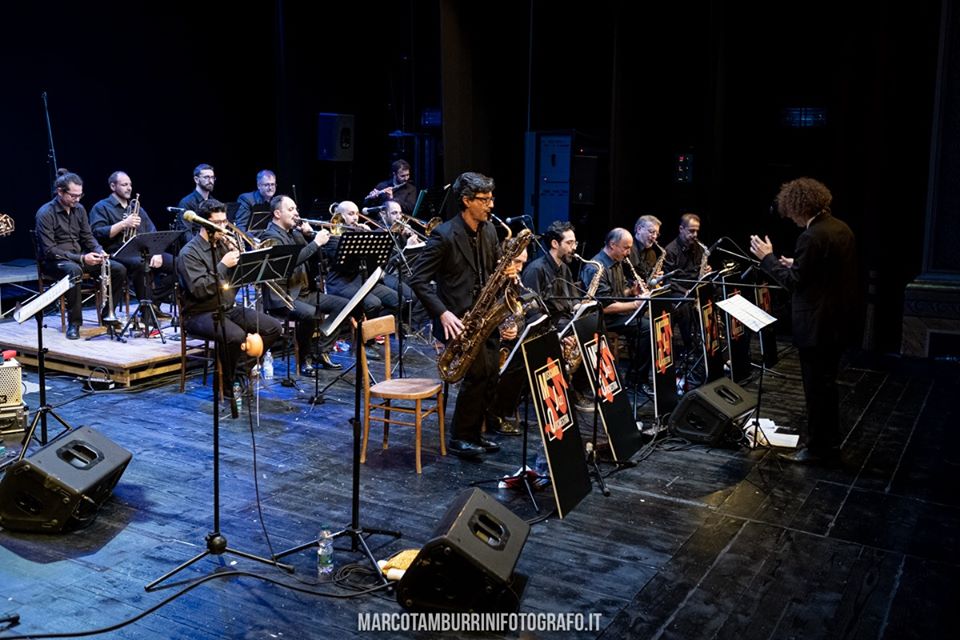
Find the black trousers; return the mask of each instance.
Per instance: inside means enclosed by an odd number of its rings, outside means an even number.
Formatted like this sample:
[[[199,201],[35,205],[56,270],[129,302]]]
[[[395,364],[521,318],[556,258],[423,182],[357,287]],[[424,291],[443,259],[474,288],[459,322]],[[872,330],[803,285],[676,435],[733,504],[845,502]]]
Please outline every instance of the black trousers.
[[[365,315],[369,318],[378,317],[385,314],[393,313],[399,308],[400,300],[395,289],[391,289],[383,284],[376,284],[363,301]],[[327,278],[326,291],[330,294],[350,299],[358,291],[363,283],[363,278],[359,274],[351,280],[346,280],[340,276]]]
[[[807,425],[800,429],[800,444],[815,452],[826,452],[840,446],[839,401],[839,393],[837,379],[843,348],[837,345],[808,347],[799,349],[802,379],[807,409]]]
[[[184,317],[183,322],[188,334],[211,340],[217,344],[222,366],[225,386],[232,381],[236,374],[247,374],[254,364],[251,360],[245,370],[237,371],[237,366],[243,353],[241,346],[244,342],[248,333],[259,333],[263,341],[264,351],[269,350],[276,340],[281,336],[282,326],[278,320],[258,311],[239,306],[235,306],[225,311],[224,318],[224,329],[226,336],[226,345],[222,344],[221,336],[214,323],[214,312],[204,312]]]
[[[296,338],[299,352],[302,357],[311,351],[311,339],[315,331],[319,315],[326,314],[337,314],[348,304],[349,300],[341,297],[327,294],[319,294],[319,305],[316,294],[305,294],[294,300],[294,309],[289,311],[289,317],[297,321]],[[318,343],[318,348],[321,353],[330,353],[339,333],[335,331],[329,336],[320,336]],[[275,311],[280,314],[288,309],[284,308]]]
[[[145,290],[143,274],[145,266],[140,259],[127,259],[122,261],[128,272],[130,281],[138,299],[150,298],[154,304],[169,300],[173,290],[175,276],[174,257],[168,253],[162,253],[162,265],[158,268],[150,268],[146,280],[146,288]]]
[[[464,440],[476,443],[480,440],[485,414],[493,405],[498,379],[498,356],[499,334],[496,330],[493,335],[488,337],[460,384],[451,431],[451,440]]]
[[[82,325],[82,299],[80,279],[83,273],[99,276],[101,272],[101,265],[92,266],[66,260],[45,262],[43,270],[47,275],[59,279],[66,276],[76,279],[77,284],[65,293],[67,308],[68,324]],[[110,263],[112,292],[114,307],[118,303],[127,281],[127,271],[123,264],[111,258]],[[102,303],[107,306],[107,299]]]

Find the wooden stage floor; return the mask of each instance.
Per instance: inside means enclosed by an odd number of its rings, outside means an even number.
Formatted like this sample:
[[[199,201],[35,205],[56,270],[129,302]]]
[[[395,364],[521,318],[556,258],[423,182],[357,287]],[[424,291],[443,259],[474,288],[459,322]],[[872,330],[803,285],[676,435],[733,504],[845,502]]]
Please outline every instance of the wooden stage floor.
[[[947,638],[957,601],[960,497],[954,488],[958,459],[957,403],[960,375],[955,365],[915,366],[900,362],[861,362],[844,370],[842,400],[846,432],[841,469],[780,466],[770,451],[694,446],[670,439],[652,447],[636,466],[608,476],[609,498],[595,489],[563,521],[551,517],[534,525],[516,569],[530,578],[520,604],[520,612],[600,614],[600,630],[526,634],[508,632],[504,637],[621,638]],[[157,605],[186,584],[147,594],[143,586],[203,550],[212,524],[212,418],[210,388],[192,376],[183,395],[170,380],[109,392],[84,393],[73,378],[52,374],[49,397],[57,412],[74,426],[88,425],[134,453],[132,462],[92,526],[69,534],[43,535],[0,531],[0,611],[18,612],[22,623],[9,633],[76,632],[116,624]],[[325,404],[311,407],[303,393],[274,381],[259,394],[259,414],[221,422],[220,527],[232,547],[263,556],[314,538],[322,527],[341,527],[350,521],[352,373],[330,387]],[[315,587],[315,554],[313,549],[291,556],[297,575],[233,556],[203,559],[177,575],[182,582],[228,569],[256,573],[208,581],[133,624],[106,635],[111,638],[308,638],[359,637],[358,614],[402,612],[391,593],[357,594],[328,583]],[[362,472],[361,525],[401,530],[403,539],[370,538],[377,558],[424,544],[455,496],[472,482],[513,472],[518,466],[520,438],[499,438],[504,448],[480,463],[439,456],[435,422],[424,429],[424,473],[414,472],[411,431],[394,427],[387,451],[372,445]],[[789,353],[764,381],[764,415],[787,425],[804,419],[796,356]],[[435,365],[427,345],[414,345],[404,360],[408,375],[433,375]],[[536,516],[524,494],[488,486],[489,493],[525,520]],[[360,559],[340,540],[334,558],[338,568]],[[465,633],[380,633],[379,637],[462,637]],[[550,488],[538,492],[541,504],[551,504]],[[493,633],[473,633],[470,637],[502,637]]]

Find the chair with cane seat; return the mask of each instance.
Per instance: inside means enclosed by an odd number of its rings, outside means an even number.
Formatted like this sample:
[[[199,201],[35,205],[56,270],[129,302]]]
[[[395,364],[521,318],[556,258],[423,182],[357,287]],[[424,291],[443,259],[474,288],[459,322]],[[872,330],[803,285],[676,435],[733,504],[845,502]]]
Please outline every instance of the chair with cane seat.
[[[422,474],[421,455],[422,425],[424,418],[436,413],[438,419],[441,456],[446,454],[444,427],[443,385],[439,379],[415,378],[391,378],[391,357],[390,336],[396,333],[395,316],[385,316],[363,322],[363,343],[380,335],[387,337],[384,343],[384,357],[385,371],[383,380],[375,384],[370,383],[366,351],[361,345],[357,347],[360,365],[358,375],[362,377],[364,388],[363,437],[361,451],[361,463],[365,463],[372,411],[382,411],[384,415],[376,420],[383,422],[383,449],[388,449],[389,424],[395,424],[415,427],[415,442],[416,472]],[[394,412],[413,416],[413,420],[403,420],[391,416]],[[414,402],[414,407],[394,405],[394,401]],[[424,407],[424,400],[434,399],[431,407]]]

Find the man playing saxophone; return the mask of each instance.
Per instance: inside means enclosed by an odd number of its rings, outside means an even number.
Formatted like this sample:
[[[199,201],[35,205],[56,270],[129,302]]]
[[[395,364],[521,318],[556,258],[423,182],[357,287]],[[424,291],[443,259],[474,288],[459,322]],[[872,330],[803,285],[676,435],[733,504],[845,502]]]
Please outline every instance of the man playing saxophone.
[[[139,204],[139,198],[132,202],[132,183],[129,175],[122,171],[115,171],[107,178],[111,195],[99,201],[91,208],[89,217],[92,233],[109,254],[113,254],[131,237],[139,233],[152,233],[158,230],[146,211]],[[169,252],[150,256],[147,266],[154,277],[146,281],[153,291],[145,291],[143,273],[145,266],[138,256],[119,260],[126,268],[138,299],[149,299],[156,303],[171,300],[174,281],[174,258]],[[115,288],[114,298],[123,291]]]
[[[412,269],[411,287],[434,320],[434,333],[436,338],[445,342],[457,337],[464,331],[463,317],[474,305],[488,279],[496,270],[501,253],[495,229],[488,223],[494,204],[494,179],[478,173],[468,172],[457,177],[451,188],[459,208],[459,215],[435,228]],[[457,456],[475,458],[484,453],[499,451],[499,445],[483,436],[482,428],[486,412],[493,402],[498,376],[498,349],[500,338],[513,339],[516,335],[516,328],[498,334],[494,331],[486,338],[478,355],[469,365],[460,387],[454,412],[449,449]],[[519,271],[517,264],[506,265],[505,275],[515,278]],[[431,281],[436,281],[436,291],[430,285]]]
[[[630,261],[636,272],[648,283],[653,278],[662,276],[662,266],[665,259],[665,252],[656,244],[662,222],[653,215],[643,215],[638,218],[634,227],[634,236],[635,240],[630,257]]]
[[[703,246],[699,241],[700,217],[693,213],[684,213],[681,217],[678,237],[666,246],[664,268],[674,274],[670,287],[679,295],[687,295],[695,282],[702,276],[701,271],[709,272],[710,268],[706,261],[707,255]],[[685,349],[688,355],[694,347],[694,328],[697,312],[694,305],[690,303],[682,303],[676,309],[673,315],[680,332]]]
[[[83,193],[83,181],[77,174],[68,172],[58,178],[55,184],[56,194],[53,200],[43,205],[36,213],[36,225],[38,252],[42,271],[57,279],[69,274],[77,283],[65,293],[68,316],[67,339],[75,340],[80,337],[79,328],[82,323],[82,303],[80,279],[83,273],[99,276],[106,254],[91,232],[87,211],[80,203]],[[119,292],[126,283],[127,273],[125,267],[115,260],[109,258],[110,285],[113,292]],[[109,307],[106,298],[102,315],[105,319],[113,316],[113,309]]]

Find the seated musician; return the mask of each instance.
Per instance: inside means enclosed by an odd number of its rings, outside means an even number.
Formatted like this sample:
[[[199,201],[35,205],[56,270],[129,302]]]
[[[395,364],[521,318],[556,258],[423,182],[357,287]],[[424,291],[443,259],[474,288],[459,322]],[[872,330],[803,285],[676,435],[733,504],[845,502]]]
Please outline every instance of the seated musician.
[[[364,280],[364,276],[358,267],[343,268],[334,264],[340,237],[334,236],[322,248],[329,267],[326,282],[327,293],[349,299],[359,290]],[[376,317],[389,313],[394,313],[399,307],[400,299],[395,290],[381,283],[376,285],[363,301],[365,315],[369,318]],[[334,215],[339,214],[343,219],[343,234],[353,231],[370,232],[372,227],[360,221],[360,211],[353,201],[341,201],[335,209]]]
[[[218,346],[223,375],[225,396],[233,397],[233,381],[245,384],[256,361],[249,357],[242,358],[242,347],[248,334],[259,333],[262,339],[264,352],[281,336],[281,323],[264,313],[235,304],[236,291],[228,285],[241,254],[228,237],[218,231],[212,231],[201,225],[199,231],[181,250],[176,259],[177,276],[183,292],[181,316],[183,328],[191,335],[215,341]],[[198,215],[216,225],[223,225],[227,220],[226,205],[214,199],[209,199],[200,204]],[[223,310],[223,328],[227,344],[222,344],[221,335],[215,323],[214,318],[220,304]]]
[[[288,295],[293,308],[289,309],[287,305],[271,287],[263,287],[263,304],[268,313],[274,316],[287,316],[297,321],[296,340],[303,364],[300,371],[302,375],[313,375],[314,369],[305,356],[311,352],[311,339],[322,314],[337,314],[349,303],[348,299],[322,293],[310,293],[305,263],[319,251],[330,239],[330,233],[324,229],[315,232],[309,224],[300,220],[296,203],[291,198],[284,195],[276,195],[270,202],[273,218],[260,238],[265,245],[297,245],[302,247],[297,257],[297,268],[286,283],[278,283]],[[330,355],[338,334],[334,332],[329,336],[320,336],[315,363],[325,369],[341,369],[342,365],[331,360]]]
[[[271,203],[276,193],[277,185],[277,179],[275,173],[265,168],[256,174],[257,190],[241,194],[237,199],[238,205],[234,224],[244,232],[248,232],[254,207]]]
[[[112,194],[98,202],[91,208],[89,216],[92,233],[109,254],[114,254],[130,238],[140,233],[153,233],[158,230],[144,208],[131,201],[132,185],[130,177],[124,171],[114,171],[107,180]],[[146,266],[138,255],[119,259],[125,266],[138,299],[150,299],[155,303],[172,300],[174,277],[174,259],[172,254],[164,252],[149,257]],[[150,275],[144,278],[145,267]],[[156,312],[160,315],[159,307]]]
[[[704,259],[704,248],[698,239],[701,223],[699,216],[692,213],[686,213],[681,216],[678,237],[665,247],[664,269],[675,274],[671,281],[671,287],[677,295],[692,296],[692,288],[701,275],[701,270],[708,273],[711,269]],[[678,306],[673,315],[680,332],[685,350],[688,356],[694,347],[694,328],[698,322],[695,304],[684,302]]]
[[[36,232],[41,270],[49,276],[58,279],[68,275],[76,280],[76,284],[65,292],[68,324],[66,334],[66,339],[75,340],[80,337],[79,329],[82,323],[82,301],[80,280],[83,273],[94,275],[102,274],[105,252],[92,233],[87,212],[79,202],[83,195],[83,181],[77,174],[68,172],[58,178],[55,183],[56,195],[51,201],[40,207],[36,214]],[[122,292],[127,280],[127,273],[124,264],[109,258],[110,285],[112,292]],[[111,317],[113,312],[105,298],[101,317]],[[119,296],[113,295],[115,305]]]
[[[637,273],[649,284],[652,278],[662,276],[662,261],[658,269],[658,261],[662,256],[658,255],[658,251],[663,251],[656,242],[659,235],[661,221],[653,215],[643,215],[637,219],[634,229],[634,243],[629,260]]]
[[[377,184],[366,197],[364,201],[364,207],[372,207],[382,205],[391,200],[400,204],[402,212],[406,215],[412,215],[415,207],[418,194],[418,190],[411,180],[411,166],[406,160],[398,159],[391,164],[391,170],[392,174],[390,178]]]

